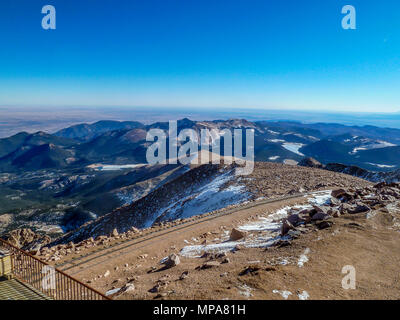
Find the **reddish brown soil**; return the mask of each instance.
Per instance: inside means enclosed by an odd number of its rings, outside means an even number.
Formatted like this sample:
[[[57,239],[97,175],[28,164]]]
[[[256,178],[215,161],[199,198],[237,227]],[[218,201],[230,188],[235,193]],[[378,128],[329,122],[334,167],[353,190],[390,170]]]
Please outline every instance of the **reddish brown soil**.
[[[334,220],[333,227],[323,230],[312,229],[293,242],[291,246],[253,249],[242,248],[234,253],[227,253],[230,263],[218,265],[206,270],[195,270],[205,262],[207,258],[181,258],[181,264],[168,270],[160,270],[159,260],[173,252],[178,253],[185,244],[184,239],[189,240],[193,237],[201,238],[204,233],[211,232],[206,238],[211,239],[217,237],[223,229],[228,230],[247,220],[256,219],[258,215],[266,215],[288,204],[301,203],[304,199],[297,199],[266,205],[244,210],[207,222],[151,240],[145,241],[126,250],[118,251],[69,270],[71,274],[103,292],[115,288],[123,287],[130,280],[135,286],[135,291],[112,297],[117,299],[284,299],[279,293],[273,293],[273,290],[286,290],[292,293],[288,299],[298,299],[297,293],[307,291],[311,299],[400,299],[400,274],[398,270],[400,263],[400,233],[392,229],[394,216],[379,211],[373,219],[367,219],[365,214],[343,216]],[[342,268],[347,265],[353,265],[356,271],[356,290],[346,290],[342,288]],[[308,260],[301,269],[297,264],[299,258],[307,248],[309,249]],[[166,282],[166,286],[156,293],[148,292],[160,280]],[[238,275],[249,266],[260,269],[243,276]],[[188,271],[188,277],[183,280],[178,280],[183,271]],[[244,285],[250,288],[251,296],[246,296]],[[278,263],[284,259],[290,262],[287,266]],[[98,278],[99,275],[104,275],[108,269],[110,276]],[[157,270],[148,273],[153,266]]]

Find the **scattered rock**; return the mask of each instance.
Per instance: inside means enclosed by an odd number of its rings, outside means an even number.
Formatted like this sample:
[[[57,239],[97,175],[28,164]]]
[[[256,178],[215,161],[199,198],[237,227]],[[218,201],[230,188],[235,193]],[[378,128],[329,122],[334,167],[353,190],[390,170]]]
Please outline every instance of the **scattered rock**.
[[[281,239],[277,241],[273,244],[276,246],[280,248],[283,247],[291,246],[291,241],[287,240],[283,240]]]
[[[361,213],[365,213],[371,211],[371,208],[365,204],[363,203],[357,203],[355,208],[348,210],[348,213],[353,214]]]
[[[184,271],[179,278],[179,280],[183,280],[187,278],[189,273],[188,271]]]
[[[230,259],[228,258],[224,258],[226,259],[222,260],[221,264],[226,264],[230,263]]]
[[[324,221],[317,222],[316,225],[320,230],[332,227],[333,223],[333,222],[328,220],[324,220]]]
[[[175,266],[180,264],[180,260],[179,256],[173,253],[169,256],[168,257],[163,263],[164,264],[166,268],[171,268]]]
[[[150,289],[149,292],[153,293],[157,293],[163,290],[167,287],[168,283],[169,282],[158,282],[155,286]]]
[[[205,263],[200,267],[199,268],[203,270],[204,269],[209,269],[220,265],[220,263],[216,261],[210,261]]]
[[[239,273],[239,276],[243,276],[249,274],[253,275],[257,275],[259,270],[261,269],[261,267],[257,265],[252,265],[254,266],[247,266],[244,270]]]
[[[286,234],[289,236],[294,239],[296,239],[300,237],[301,233],[301,231],[297,230],[288,230],[290,231]]]
[[[318,221],[330,219],[332,217],[328,214],[323,212],[318,212],[312,216],[312,221]]]
[[[361,225],[357,223],[352,222],[352,223],[345,224],[344,226],[347,227],[356,229],[360,230],[364,230],[365,228]]]

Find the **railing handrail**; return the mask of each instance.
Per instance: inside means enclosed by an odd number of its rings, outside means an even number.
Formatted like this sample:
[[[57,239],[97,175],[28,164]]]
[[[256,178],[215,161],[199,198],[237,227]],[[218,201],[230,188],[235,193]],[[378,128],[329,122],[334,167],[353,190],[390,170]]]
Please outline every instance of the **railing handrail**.
[[[71,276],[51,265],[41,260],[29,253],[17,247],[1,238],[0,239],[0,243],[4,244],[6,247],[10,247],[20,253],[24,255],[29,257],[40,264],[46,266],[50,266],[54,269],[56,273],[60,274],[70,280],[77,283],[90,291],[94,292],[96,294],[105,300],[111,300],[111,299],[102,293],[95,289],[90,287],[79,280]],[[19,280],[21,280],[25,282],[24,278]]]

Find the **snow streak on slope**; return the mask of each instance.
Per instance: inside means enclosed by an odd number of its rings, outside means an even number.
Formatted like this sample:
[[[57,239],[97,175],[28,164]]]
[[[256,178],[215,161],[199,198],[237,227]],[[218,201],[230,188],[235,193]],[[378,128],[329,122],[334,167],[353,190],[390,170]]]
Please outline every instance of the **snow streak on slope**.
[[[233,170],[216,177],[210,182],[204,184],[195,190],[191,190],[186,193],[184,197],[180,197],[171,201],[168,207],[161,208],[154,213],[153,216],[146,221],[145,227],[150,227],[160,217],[162,221],[173,220],[181,218],[187,218],[196,215],[205,213],[224,208],[228,206],[241,203],[249,199],[250,195],[246,190],[244,185],[233,183],[234,177]]]

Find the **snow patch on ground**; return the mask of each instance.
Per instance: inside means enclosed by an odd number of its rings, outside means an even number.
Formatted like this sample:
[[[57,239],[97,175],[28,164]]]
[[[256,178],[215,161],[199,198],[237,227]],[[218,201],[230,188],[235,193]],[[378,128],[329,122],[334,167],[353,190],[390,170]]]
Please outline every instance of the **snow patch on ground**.
[[[242,285],[237,286],[239,293],[239,294],[248,298],[249,298],[254,295],[251,293],[252,289],[253,288],[251,288],[245,284],[240,284]]]
[[[304,264],[308,262],[309,260],[307,255],[310,253],[310,249],[308,248],[306,248],[303,254],[299,257],[298,262],[298,267],[301,268],[305,265]]]
[[[272,156],[268,158],[269,160],[274,161],[280,158],[280,156]]]
[[[131,169],[141,167],[145,165],[146,164],[136,164],[118,165],[111,165],[99,164],[89,165],[88,167],[97,171],[117,171],[127,169]]]
[[[283,290],[282,291],[276,290],[271,291],[275,294],[280,294],[286,301],[290,295],[291,295],[293,294],[289,291]]]
[[[304,146],[304,144],[298,143],[285,143],[281,146],[288,150],[301,156],[303,156],[305,155],[300,152],[299,153],[299,149]]]
[[[122,289],[120,288],[116,288],[111,290],[110,290],[105,293],[106,296],[109,296],[114,294],[120,291]]]
[[[367,162],[367,164],[374,166],[376,166],[380,168],[394,168],[397,166],[393,165],[390,165],[378,164]]]
[[[328,202],[331,196],[331,190],[323,191],[315,192],[308,196],[308,204],[294,206],[292,207],[288,206],[278,210],[272,214],[265,217],[261,217],[256,221],[236,227],[240,230],[248,232],[248,236],[244,239],[236,241],[229,241],[229,231],[225,231],[221,238],[220,242],[203,245],[191,245],[183,247],[180,253],[182,256],[194,258],[200,257],[205,252],[225,252],[232,251],[238,245],[250,248],[260,248],[272,246],[277,240],[287,240],[290,238],[286,236],[280,236],[280,231],[282,223],[282,220],[288,216],[288,212],[293,208],[299,211],[308,208],[312,208],[312,204],[321,205]]]
[[[298,296],[299,300],[308,300],[310,296],[309,295],[307,291],[303,291],[302,293],[298,293]]]
[[[370,143],[354,148],[351,154],[356,154],[358,151],[363,150],[380,149],[380,148],[393,147],[397,145],[386,141],[381,140],[377,140],[377,141]]]

